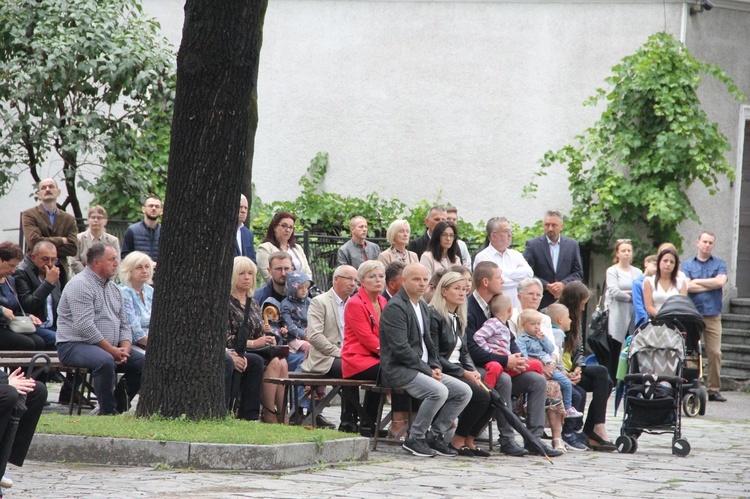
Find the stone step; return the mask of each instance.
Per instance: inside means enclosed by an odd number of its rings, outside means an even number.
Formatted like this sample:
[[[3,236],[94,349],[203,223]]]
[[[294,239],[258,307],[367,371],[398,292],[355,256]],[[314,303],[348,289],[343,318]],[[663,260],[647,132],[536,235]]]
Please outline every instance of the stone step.
[[[722,333],[722,349],[726,345],[750,345],[750,330],[728,329],[723,328]]]
[[[750,345],[743,345],[727,344],[722,341],[722,361],[740,361],[746,364],[750,373]]]
[[[750,365],[745,361],[728,360],[726,361],[722,360],[722,365],[721,374],[722,376],[732,377],[745,380],[750,379]]]
[[[730,309],[731,313],[735,314],[739,314],[750,315],[750,299],[746,298],[742,298],[738,299],[734,299],[730,300]]]
[[[732,314],[722,314],[722,327],[729,329],[750,330],[750,315]]]

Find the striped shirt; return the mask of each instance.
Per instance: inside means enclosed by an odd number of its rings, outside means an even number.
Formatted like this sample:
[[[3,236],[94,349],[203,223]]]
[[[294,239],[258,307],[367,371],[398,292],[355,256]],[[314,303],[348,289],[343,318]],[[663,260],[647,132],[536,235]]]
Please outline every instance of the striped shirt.
[[[58,307],[57,343],[78,342],[96,344],[105,339],[116,348],[123,341],[132,342],[131,328],[126,313],[122,293],[112,280],[104,280],[87,266],[81,273],[74,276],[64,288]]]

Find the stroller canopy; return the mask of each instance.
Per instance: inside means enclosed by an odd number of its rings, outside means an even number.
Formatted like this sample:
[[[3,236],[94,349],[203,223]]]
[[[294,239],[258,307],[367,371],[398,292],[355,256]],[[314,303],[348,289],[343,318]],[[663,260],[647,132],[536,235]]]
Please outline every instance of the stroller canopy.
[[[705,324],[702,316],[697,310],[694,304],[688,297],[681,295],[673,295],[668,298],[654,318],[654,320],[659,321],[672,322],[676,320],[687,327],[692,324],[700,333],[705,329]]]

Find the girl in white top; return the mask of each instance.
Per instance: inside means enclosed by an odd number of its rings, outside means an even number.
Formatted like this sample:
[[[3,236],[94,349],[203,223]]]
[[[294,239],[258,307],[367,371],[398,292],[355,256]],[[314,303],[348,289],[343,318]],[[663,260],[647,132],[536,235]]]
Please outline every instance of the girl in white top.
[[[652,277],[644,280],[643,294],[645,308],[650,317],[654,317],[668,297],[677,294],[687,295],[687,280],[678,276],[680,262],[676,251],[670,248],[665,248],[658,254],[656,274]]]

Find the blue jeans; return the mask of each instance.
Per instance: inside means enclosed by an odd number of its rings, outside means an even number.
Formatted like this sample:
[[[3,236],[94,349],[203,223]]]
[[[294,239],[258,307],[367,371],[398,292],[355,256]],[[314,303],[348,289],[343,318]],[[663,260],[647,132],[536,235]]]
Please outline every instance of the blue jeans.
[[[572,385],[570,379],[561,371],[556,369],[552,374],[550,379],[555,381],[559,384],[561,391],[564,405],[565,409],[569,409],[572,403],[571,399],[572,395]]]
[[[73,367],[85,367],[92,370],[94,390],[99,403],[99,415],[110,415],[117,414],[116,401],[114,393],[117,380],[117,373],[124,373],[124,379],[126,380],[129,398],[134,397],[140,389],[143,364],[145,358],[143,354],[131,349],[130,357],[124,364],[116,365],[113,357],[98,346],[80,342],[65,342],[57,344],[59,360],[66,366]]]
[[[40,336],[44,341],[46,350],[56,350],[56,331],[46,328],[40,327],[36,327],[36,335]]]

